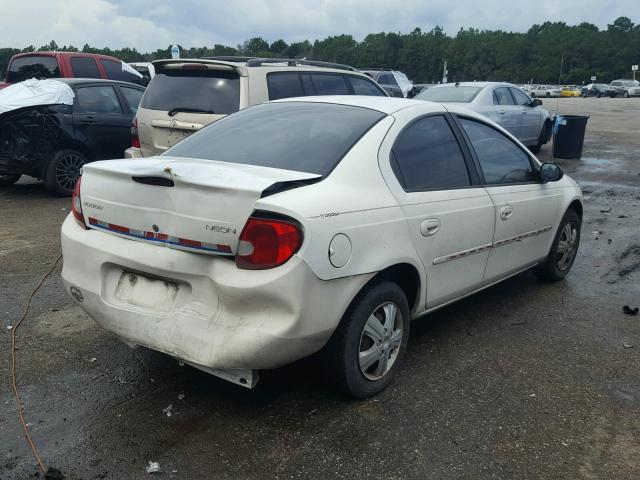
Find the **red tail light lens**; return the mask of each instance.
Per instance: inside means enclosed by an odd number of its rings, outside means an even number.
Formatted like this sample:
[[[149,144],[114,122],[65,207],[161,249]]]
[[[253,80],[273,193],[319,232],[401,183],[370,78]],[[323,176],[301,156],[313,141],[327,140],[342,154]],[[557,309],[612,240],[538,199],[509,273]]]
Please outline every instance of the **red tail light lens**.
[[[138,134],[138,126],[137,119],[135,116],[132,120],[131,131],[132,143],[132,147],[140,148],[140,142]]]
[[[72,196],[72,212],[76,220],[83,228],[87,229],[84,219],[82,211],[82,207],[80,194],[81,180],[82,177],[79,177],[75,185],[74,190]]]
[[[236,256],[236,265],[242,269],[256,270],[274,268],[287,262],[298,250],[302,244],[303,236],[300,226],[293,220],[250,217],[241,233],[239,247]]]

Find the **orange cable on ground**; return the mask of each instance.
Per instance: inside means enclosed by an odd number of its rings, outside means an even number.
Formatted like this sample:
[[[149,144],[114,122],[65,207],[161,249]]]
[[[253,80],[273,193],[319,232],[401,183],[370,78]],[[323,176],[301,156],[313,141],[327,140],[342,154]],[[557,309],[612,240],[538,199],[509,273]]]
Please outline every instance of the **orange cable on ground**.
[[[47,471],[43,462],[38,454],[37,449],[30,435],[29,430],[24,417],[22,401],[17,387],[16,372],[16,332],[22,322],[26,317],[30,307],[32,298],[42,285],[47,278],[53,271],[62,257],[62,255],[59,255],[47,273],[41,279],[38,284],[28,297],[23,313],[17,323],[13,326],[11,339],[12,343],[11,353],[12,357],[12,385],[17,404],[19,418],[22,425],[25,437],[32,451],[34,457],[43,475],[46,475]]]

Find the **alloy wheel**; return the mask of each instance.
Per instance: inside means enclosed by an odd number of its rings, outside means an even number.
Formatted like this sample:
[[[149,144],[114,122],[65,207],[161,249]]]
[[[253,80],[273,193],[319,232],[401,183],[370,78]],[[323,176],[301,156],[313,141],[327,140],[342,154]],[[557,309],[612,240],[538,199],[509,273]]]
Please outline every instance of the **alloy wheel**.
[[[577,250],[577,246],[578,232],[576,227],[571,223],[567,223],[564,227],[559,238],[556,251],[557,253],[557,258],[556,262],[557,268],[561,271],[565,271],[570,267]]]
[[[403,321],[401,312],[397,305],[391,302],[387,302],[376,308],[366,321],[361,335],[358,355],[359,367],[365,378],[372,381],[379,380],[387,374],[394,364],[398,356],[403,336]]]
[[[78,155],[70,152],[60,158],[56,166],[55,177],[59,186],[67,190],[73,190],[78,179],[80,175],[81,169],[84,163],[82,158]]]

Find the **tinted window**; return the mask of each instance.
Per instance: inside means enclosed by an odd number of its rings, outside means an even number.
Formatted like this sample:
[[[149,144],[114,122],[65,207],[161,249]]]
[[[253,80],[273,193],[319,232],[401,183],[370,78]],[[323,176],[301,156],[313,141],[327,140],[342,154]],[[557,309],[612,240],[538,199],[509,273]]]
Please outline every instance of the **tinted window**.
[[[264,104],[246,109],[215,122],[167,150],[163,155],[204,159],[261,166],[327,175],[359,138],[385,115],[377,111],[352,106],[318,103],[287,102]]]
[[[316,91],[312,81],[310,75],[305,74],[301,74],[301,79],[304,89],[305,95],[307,96],[311,96],[316,95]]]
[[[499,105],[514,105],[513,100],[507,88],[503,87],[495,89],[493,93],[494,104]]]
[[[109,79],[125,81],[140,84],[144,84],[143,78],[145,77],[140,77],[132,73],[123,70],[123,66],[122,62],[105,59],[101,59],[101,63],[105,69],[107,76]],[[148,74],[148,68],[147,71]]]
[[[535,177],[528,155],[508,138],[496,130],[490,127],[473,120],[461,119],[462,125],[470,140],[475,151],[487,184],[517,183],[534,181]]]
[[[316,95],[348,95],[349,92],[343,75],[319,74],[311,74],[310,76],[316,91]]]
[[[79,78],[101,78],[98,68],[94,59],[89,57],[71,57],[71,65],[73,72],[74,77]]]
[[[137,89],[126,87],[120,87],[121,92],[125,95],[126,100],[134,114],[136,114],[138,109],[139,104],[143,94],[143,91]]]
[[[93,86],[91,87],[81,87],[76,90],[76,97],[74,107],[74,113],[89,114],[116,115],[122,115],[122,110],[116,94],[114,88],[110,86]]]
[[[465,161],[457,141],[444,117],[439,115],[422,118],[411,125],[401,134],[393,149],[394,170],[400,182],[407,190],[421,190],[439,188],[462,187],[471,185]]]
[[[481,87],[465,86],[437,86],[421,92],[415,97],[417,99],[438,102],[460,102],[464,103],[471,102],[481,90]]]
[[[524,105],[528,106],[531,105],[531,100],[526,94],[519,90],[515,88],[511,88],[510,90],[514,97],[517,105]]]
[[[389,73],[383,73],[378,76],[377,82],[381,84],[386,85],[398,86],[398,85],[393,74]]]
[[[300,96],[305,96],[301,81],[298,73],[270,73],[267,77],[267,81],[270,100]]]
[[[60,71],[58,63],[55,57],[45,56],[28,56],[15,58],[11,63],[8,70],[6,80],[10,83],[15,83],[34,78],[38,79],[55,78],[60,78]]]
[[[372,82],[362,78],[349,76],[348,78],[352,88],[355,95],[384,96],[384,93]]]
[[[166,69],[157,72],[147,88],[141,103],[141,108],[164,111],[170,111],[175,108],[179,108],[213,112],[217,114],[227,114],[239,111],[240,83],[238,74],[234,72],[214,70]]]

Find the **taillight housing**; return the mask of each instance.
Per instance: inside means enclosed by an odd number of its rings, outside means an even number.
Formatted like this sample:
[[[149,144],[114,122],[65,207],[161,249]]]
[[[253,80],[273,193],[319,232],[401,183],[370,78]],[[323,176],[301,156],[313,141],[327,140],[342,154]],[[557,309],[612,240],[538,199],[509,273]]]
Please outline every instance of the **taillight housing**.
[[[84,229],[88,229],[84,220],[82,209],[81,199],[80,195],[81,179],[81,175],[76,182],[72,196],[72,213],[75,219]]]
[[[140,148],[140,142],[138,132],[138,127],[137,118],[133,117],[130,132],[131,130],[131,141],[132,147]]]
[[[240,236],[238,250],[236,254],[236,264],[239,269],[258,270],[274,268],[285,263],[299,250],[303,241],[303,234],[301,226],[295,220],[287,218],[271,218],[253,215],[249,218]]]

